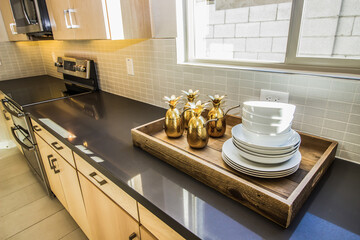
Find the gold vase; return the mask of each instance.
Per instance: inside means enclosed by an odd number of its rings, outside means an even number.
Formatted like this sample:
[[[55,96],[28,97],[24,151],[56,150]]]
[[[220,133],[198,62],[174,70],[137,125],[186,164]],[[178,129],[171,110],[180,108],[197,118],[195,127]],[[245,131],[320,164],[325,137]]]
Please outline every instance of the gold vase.
[[[215,96],[209,96],[212,102],[213,106],[213,107],[209,112],[207,118],[209,122],[207,126],[207,131],[209,135],[209,136],[214,137],[216,138],[221,137],[225,134],[226,130],[226,117],[228,112],[233,109],[240,107],[240,105],[239,105],[229,108],[224,114],[224,110],[221,108],[222,102],[225,96],[213,95]]]
[[[199,101],[195,104],[191,102],[190,107],[191,108],[194,114],[194,115],[190,120],[188,124],[187,139],[187,141],[190,147],[200,149],[198,148],[203,148],[207,145],[209,138],[206,127],[208,123],[205,119],[205,118],[200,115],[203,111],[206,104],[201,104],[201,101]]]
[[[184,129],[188,129],[188,123],[190,120],[194,115],[193,111],[189,111],[190,107],[190,104],[194,102],[198,95],[199,91],[200,90],[192,91],[192,89],[187,90],[189,91],[181,91],[186,95],[187,99],[187,102],[184,107],[183,112]]]
[[[209,96],[212,101],[213,107],[209,112],[207,118],[208,120],[217,119],[219,120],[210,122],[207,126],[207,131],[210,137],[222,137],[224,134],[226,130],[226,121],[224,112],[221,108],[220,106],[222,101],[225,96],[222,96],[216,95],[214,96]]]
[[[176,97],[172,94],[171,98],[165,97],[164,98],[168,104],[169,103],[170,108],[167,110],[165,118],[165,132],[169,138],[176,138],[181,137],[184,131],[182,116],[180,112],[176,107],[176,103],[177,104],[180,97]]]

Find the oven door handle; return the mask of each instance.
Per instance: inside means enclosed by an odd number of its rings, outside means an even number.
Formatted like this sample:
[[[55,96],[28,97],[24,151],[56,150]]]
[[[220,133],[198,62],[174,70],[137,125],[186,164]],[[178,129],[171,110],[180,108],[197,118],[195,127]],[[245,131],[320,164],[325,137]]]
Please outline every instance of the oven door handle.
[[[7,99],[2,99],[1,102],[5,110],[12,115],[19,118],[20,117],[26,116],[25,115],[24,113],[19,113],[12,110],[4,103],[6,103],[10,104],[10,101]]]
[[[13,136],[17,143],[27,150],[30,151],[34,150],[34,146],[29,146],[24,143],[19,139],[18,138],[15,132],[16,130],[20,130],[19,129],[15,127],[11,127],[11,132]]]
[[[29,25],[31,25],[32,24],[30,20],[29,16],[26,10],[24,0],[20,0],[21,5],[23,13]]]

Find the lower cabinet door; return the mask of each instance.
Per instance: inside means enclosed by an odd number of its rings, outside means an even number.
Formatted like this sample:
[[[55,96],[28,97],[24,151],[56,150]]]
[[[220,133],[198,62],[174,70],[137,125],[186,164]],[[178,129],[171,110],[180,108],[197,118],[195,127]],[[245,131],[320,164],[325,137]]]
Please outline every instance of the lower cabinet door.
[[[89,239],[91,239],[90,230],[88,224],[86,212],[84,203],[81,191],[77,173],[75,169],[59,155],[55,153],[59,163],[61,184],[62,184],[63,190],[66,200],[68,206],[68,210],[70,214],[74,219]]]
[[[36,133],[35,136],[39,149],[45,170],[52,192],[56,195],[57,198],[68,211],[69,211],[66,200],[63,190],[60,178],[60,174],[61,170],[59,164],[59,158],[54,155],[53,152],[52,148],[41,138],[40,138]]]
[[[157,240],[157,238],[148,231],[145,227],[141,226],[140,225],[140,230],[141,240]]]
[[[135,220],[109,198],[91,182],[81,174],[79,172],[79,178],[84,200],[86,211],[91,232],[92,239],[97,240],[109,240],[130,239],[139,240],[139,223]]]

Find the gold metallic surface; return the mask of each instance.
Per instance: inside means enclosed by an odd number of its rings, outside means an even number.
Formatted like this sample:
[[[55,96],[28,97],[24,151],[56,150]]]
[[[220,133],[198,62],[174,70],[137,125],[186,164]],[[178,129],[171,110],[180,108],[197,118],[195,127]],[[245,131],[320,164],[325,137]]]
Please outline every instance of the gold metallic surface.
[[[165,117],[165,132],[169,138],[176,138],[181,137],[184,131],[183,121],[182,116],[180,112],[176,107],[177,104],[180,97],[171,96],[171,98],[165,97],[164,98],[169,105],[170,107],[167,111]]]
[[[214,121],[210,122],[207,126],[207,131],[210,137],[222,137],[224,134],[226,130],[226,120],[224,112],[221,108],[220,106],[222,102],[222,100],[225,96],[218,97],[220,96],[216,95],[214,97],[210,96],[209,96],[212,101],[213,105],[213,107],[209,112],[207,118],[209,120],[218,119],[218,121]]]
[[[201,115],[199,116],[195,116],[191,118],[188,124],[187,140],[190,147],[195,148],[203,148],[207,145],[209,138],[209,136],[206,129],[206,121]]]
[[[165,120],[165,131],[168,137],[173,138],[177,138],[183,135],[184,130],[182,118],[179,110],[175,108],[171,108],[167,110]]]
[[[188,123],[190,120],[194,115],[193,111],[188,111],[186,110],[190,109],[190,104],[193,103],[198,96],[200,90],[192,91],[192,89],[190,89],[187,91],[182,90],[182,92],[186,95],[187,99],[187,102],[184,107],[183,112],[184,128],[187,129],[188,129]]]

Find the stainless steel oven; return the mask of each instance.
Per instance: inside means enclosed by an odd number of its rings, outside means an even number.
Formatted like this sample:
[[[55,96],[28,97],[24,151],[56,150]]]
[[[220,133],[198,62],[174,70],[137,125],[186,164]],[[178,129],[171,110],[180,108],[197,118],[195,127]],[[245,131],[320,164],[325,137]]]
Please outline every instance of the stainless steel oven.
[[[38,176],[47,191],[48,189],[48,184],[47,179],[43,171],[43,167],[38,154],[35,143],[33,134],[30,127],[31,125],[29,117],[11,100],[5,97],[5,98],[1,99],[1,103],[6,112],[10,114],[13,122],[13,125],[10,130],[14,140],[21,146],[23,154],[27,160],[28,164],[36,176]]]
[[[16,24],[17,31],[18,33],[37,34],[51,34],[51,25],[47,9],[45,0],[10,0],[11,7]],[[8,0],[2,0],[5,1],[10,1]]]
[[[4,110],[11,115],[13,124],[9,128],[14,140],[17,142],[26,158],[29,165],[33,171],[39,178],[50,194],[48,183],[36,142],[30,118],[24,110],[28,106],[61,99],[68,98],[82,94],[86,94],[98,90],[98,79],[94,61],[90,60],[65,57],[59,57],[55,65],[58,71],[63,73],[63,79],[55,79],[51,80],[44,76],[31,83],[31,79],[22,80],[16,84],[11,79],[6,85],[4,82],[0,83],[1,88],[0,95],[1,103]],[[87,111],[95,117],[99,117],[99,112]],[[75,105],[83,105],[83,103],[70,100]]]

